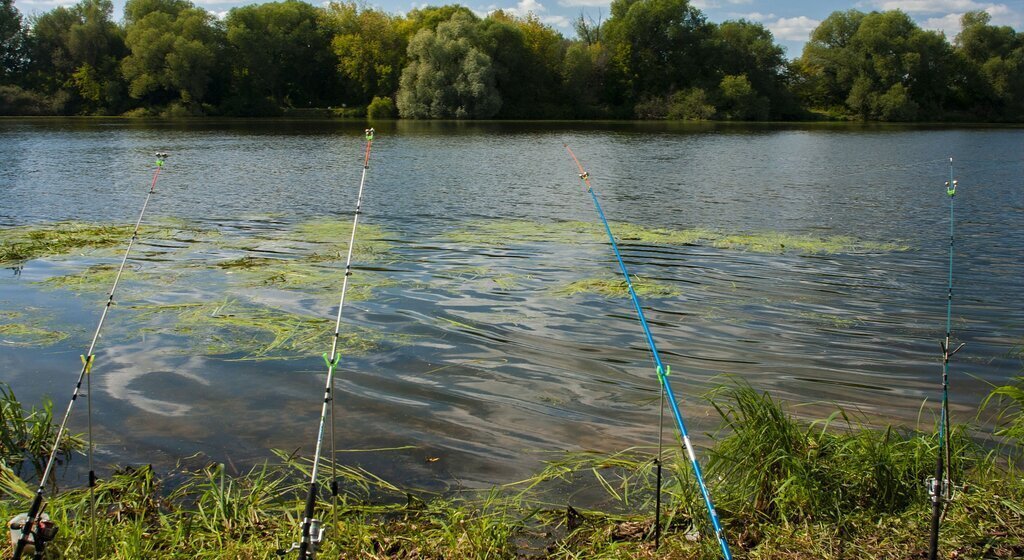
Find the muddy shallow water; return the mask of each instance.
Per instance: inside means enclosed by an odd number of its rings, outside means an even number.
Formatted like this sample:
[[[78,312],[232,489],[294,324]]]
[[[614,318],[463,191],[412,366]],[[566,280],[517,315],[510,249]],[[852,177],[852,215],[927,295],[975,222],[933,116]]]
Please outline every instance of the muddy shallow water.
[[[699,441],[717,422],[699,395],[731,373],[800,406],[798,413],[817,418],[835,403],[860,413],[867,422],[931,425],[939,390],[940,342],[944,329],[948,238],[947,157],[955,157],[957,226],[953,326],[956,340],[968,344],[951,365],[953,414],[970,421],[989,387],[1020,372],[1019,348],[1024,338],[1024,133],[1022,129],[531,123],[402,123],[379,125],[365,192],[353,277],[342,329],[347,338],[338,381],[338,448],[352,450],[412,446],[398,451],[344,452],[338,457],[400,482],[435,487],[504,483],[534,472],[552,451],[590,449],[610,451],[655,442],[658,388],[641,332],[620,289],[611,250],[594,227],[597,217],[562,143],[569,143],[588,169],[608,215],[622,234],[624,259],[646,287],[644,306],[689,424]],[[0,227],[39,227],[63,221],[126,225],[136,218],[151,177],[154,150],[171,152],[95,359],[93,398],[101,463],[148,462],[163,465],[199,453],[239,469],[269,456],[272,447],[311,454],[330,338],[362,159],[362,125],[288,121],[145,123],[121,121],[0,119]],[[9,264],[0,282],[0,377],[28,404],[48,395],[64,408],[121,250],[116,244]],[[6,335],[2,324],[35,328],[36,335]],[[74,429],[84,429],[84,406],[73,416]]]

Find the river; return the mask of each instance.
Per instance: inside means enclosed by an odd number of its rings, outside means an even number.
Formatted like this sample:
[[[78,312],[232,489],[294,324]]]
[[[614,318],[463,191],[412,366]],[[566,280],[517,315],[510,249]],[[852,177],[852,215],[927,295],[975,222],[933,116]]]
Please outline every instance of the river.
[[[581,279],[616,280],[617,268],[607,240],[593,234],[598,218],[563,144],[569,144],[587,168],[614,230],[618,226],[706,233],[685,244],[625,239],[622,253],[633,274],[655,288],[643,302],[686,418],[699,443],[717,427],[716,414],[700,396],[732,375],[785,400],[798,415],[819,419],[838,405],[866,424],[932,428],[940,394],[941,342],[945,329],[950,204],[944,189],[952,156],[957,180],[953,315],[954,342],[966,344],[950,365],[953,419],[978,423],[982,439],[993,425],[974,415],[991,386],[1020,374],[1024,331],[1024,128],[626,123],[401,123],[379,124],[367,175],[357,248],[365,225],[370,250],[357,252],[341,328],[353,345],[342,357],[336,387],[338,458],[404,484],[429,487],[484,486],[520,479],[563,450],[613,451],[656,442],[658,387],[647,346],[627,298],[571,289]],[[93,409],[100,464],[150,462],[166,468],[188,456],[225,463],[240,471],[282,449],[311,455],[343,265],[329,238],[351,221],[363,158],[362,123],[302,121],[143,121],[91,119],[0,119],[0,228],[67,222],[134,223],[149,187],[155,150],[170,152],[129,265],[130,274],[98,345],[93,378]],[[108,288],[81,274],[119,262],[120,246],[29,260],[0,277],[0,316],[68,334],[58,343],[0,340],[0,376],[27,405],[49,396],[64,410]],[[823,252],[782,246],[788,241],[842,237],[839,248]],[[767,249],[726,242],[732,235],[784,240]],[[283,334],[229,322],[291,322]],[[85,406],[73,413],[72,429],[85,431]],[[179,228],[161,237],[153,227]]]

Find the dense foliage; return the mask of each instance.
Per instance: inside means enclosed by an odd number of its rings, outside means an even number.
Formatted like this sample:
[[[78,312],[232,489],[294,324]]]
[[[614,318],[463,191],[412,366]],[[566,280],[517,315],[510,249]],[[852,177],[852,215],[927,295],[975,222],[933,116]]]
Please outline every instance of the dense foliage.
[[[897,121],[944,120],[1020,121],[1024,116],[1024,34],[1004,26],[992,26],[987,12],[966,12],[961,33],[951,42],[939,32],[923,30],[903,12],[834,12],[815,29],[800,58],[790,61],[764,25],[743,20],[712,23],[688,0],[613,0],[609,19],[599,23],[579,17],[574,38],[566,38],[531,14],[521,18],[499,10],[481,18],[463,6],[422,7],[398,16],[351,1],[317,6],[298,0],[239,6],[220,19],[188,0],[127,0],[123,23],[113,22],[111,0],[87,0],[24,19],[10,0],[0,0],[0,114],[269,115],[302,108],[346,108],[341,115],[363,114],[372,102],[374,117],[433,118],[616,118],[753,120],[827,118]]]

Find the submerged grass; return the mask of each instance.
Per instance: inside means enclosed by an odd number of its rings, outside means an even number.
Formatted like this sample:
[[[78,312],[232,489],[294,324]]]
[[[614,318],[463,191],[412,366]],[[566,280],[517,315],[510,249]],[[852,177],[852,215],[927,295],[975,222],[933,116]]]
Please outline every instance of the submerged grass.
[[[208,355],[234,356],[238,359],[251,360],[286,359],[319,355],[328,344],[333,330],[333,321],[324,318],[308,316],[268,307],[242,303],[232,299],[219,302],[204,302],[131,306],[136,312],[135,320],[151,331],[166,332],[189,338]],[[384,338],[380,333],[367,329],[348,328],[340,336],[339,351],[348,354],[363,354],[377,347]]]
[[[611,224],[612,232],[620,243],[631,243],[661,245],[699,245],[769,254],[786,253],[821,254],[904,251],[910,249],[905,245],[888,242],[870,242],[846,236],[818,236],[777,232],[726,233],[703,228],[676,230],[660,228],[648,228],[634,224],[619,222]],[[557,222],[539,222],[519,220],[485,220],[471,222],[462,229],[450,233],[445,237],[450,241],[463,244],[501,247],[521,243],[547,242],[569,244],[600,241],[605,239],[605,232],[599,224],[575,221]]]
[[[649,558],[714,559],[721,557],[684,453],[666,450],[662,549],[655,551],[651,543],[655,473],[651,449],[635,448],[612,454],[585,452],[560,456],[534,477],[488,491],[443,496],[411,492],[358,467],[338,464],[341,490],[335,523],[325,483],[317,515],[328,528],[321,557],[361,559],[518,559]],[[936,452],[934,435],[909,431],[867,429],[840,412],[825,420],[811,423],[795,420],[776,400],[741,383],[713,391],[709,397],[726,425],[710,447],[707,477],[736,559],[808,560],[903,559],[920,557],[926,552],[930,507],[921,482]],[[117,469],[99,482],[99,558],[268,558],[297,539],[310,462],[279,452],[280,461],[229,477],[219,465],[158,475],[150,467]],[[1024,483],[1014,463],[996,458],[957,436],[954,471],[958,491],[941,528],[941,546],[948,558],[1012,559],[1024,556]],[[89,556],[87,489],[76,489],[53,496],[48,511],[62,528],[53,546],[67,559]],[[7,469],[0,473],[0,513],[5,519],[26,508],[32,489]]]
[[[94,249],[126,245],[132,234],[135,225],[111,224],[97,224],[84,222],[66,221],[37,226],[23,226],[0,229],[0,264],[25,261],[47,256],[63,255],[86,249]],[[147,238],[164,239],[171,238],[182,230],[182,228],[143,224],[139,234]]]
[[[627,284],[624,279],[613,279],[593,278],[578,280],[556,289],[554,293],[561,296],[571,296],[579,294],[595,294],[610,298],[628,297],[629,293]],[[677,296],[682,292],[671,285],[658,282],[650,279],[634,276],[631,280],[634,290],[639,297],[652,298],[660,298]]]

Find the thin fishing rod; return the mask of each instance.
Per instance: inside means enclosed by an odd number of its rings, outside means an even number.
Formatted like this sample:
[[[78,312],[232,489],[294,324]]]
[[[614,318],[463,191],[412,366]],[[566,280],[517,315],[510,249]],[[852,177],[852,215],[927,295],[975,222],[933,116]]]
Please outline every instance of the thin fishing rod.
[[[331,425],[332,478],[331,485],[334,521],[337,526],[336,510],[338,491],[336,468],[335,425],[333,386],[334,374],[341,357],[338,349],[342,316],[349,278],[352,274],[351,265],[357,226],[361,210],[362,198],[375,129],[371,128],[365,131],[365,148],[363,166],[347,252],[344,276],[330,353],[323,356],[327,367],[327,377],[314,457],[301,529],[301,538],[298,548],[298,560],[309,560],[314,559],[325,530],[320,521],[314,518],[317,492],[317,479],[322,451],[322,446],[328,411],[330,411]]]
[[[950,350],[951,326],[951,312],[953,292],[954,222],[954,199],[959,181],[953,180],[953,158],[949,158],[949,179],[946,183],[946,193],[949,198],[949,252],[947,306],[945,339],[940,344],[943,356],[942,375],[942,395],[939,431],[939,437],[935,476],[927,481],[928,490],[932,503],[932,511],[929,554],[929,560],[936,560],[938,555],[938,541],[940,524],[945,512],[945,506],[951,499],[952,483],[951,466],[950,424],[948,402],[948,369],[950,358],[964,346],[960,344],[956,349]]]
[[[20,560],[27,545],[32,544],[35,551],[34,556],[41,559],[45,541],[52,539],[56,531],[55,525],[51,527],[52,532],[47,536],[42,518],[45,507],[44,499],[45,485],[51,474],[56,462],[56,457],[74,405],[79,395],[84,379],[86,383],[88,426],[88,482],[90,494],[90,526],[92,550],[92,557],[96,559],[96,527],[95,523],[96,511],[95,494],[96,478],[93,459],[94,445],[92,434],[91,370],[95,360],[95,349],[104,323],[113,304],[116,291],[130,253],[137,239],[140,227],[167,155],[166,153],[157,153],[154,172],[150,187],[121,261],[102,311],[86,354],[81,356],[82,366],[72,395],[58,430],[47,462],[28,513],[21,527],[21,535],[15,546],[13,559]]]
[[[590,177],[571,149],[565,144],[566,149],[578,168],[580,178],[591,197],[598,214],[603,224],[621,271],[625,279],[629,294],[641,325],[656,368],[656,373],[667,401],[673,413],[681,443],[688,456],[724,558],[730,560],[732,556],[718,516],[703,477],[702,470],[698,462],[668,377],[671,369],[664,365],[661,359],[638,297],[632,284],[630,276],[597,196],[590,181]]]

